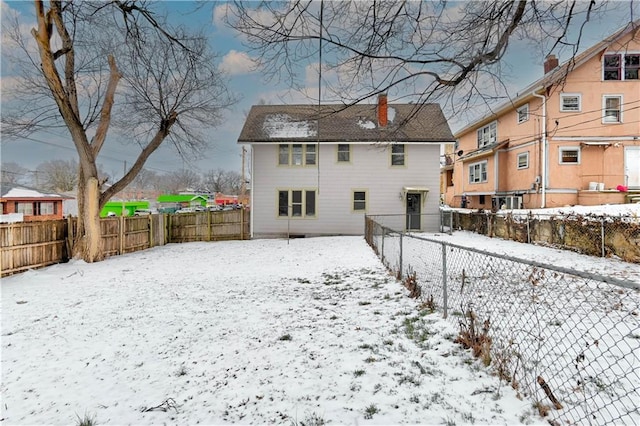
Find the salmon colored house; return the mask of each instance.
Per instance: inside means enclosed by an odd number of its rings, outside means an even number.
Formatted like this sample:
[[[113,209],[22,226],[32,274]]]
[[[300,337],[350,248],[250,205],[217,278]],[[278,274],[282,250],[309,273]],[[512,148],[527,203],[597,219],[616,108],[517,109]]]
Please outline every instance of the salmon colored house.
[[[640,20],[637,20],[562,65],[554,55],[548,56],[544,64],[544,76],[518,93],[512,100],[495,109],[493,113],[469,124],[453,135],[458,140],[453,154],[448,154],[441,170],[444,202],[451,206],[473,208],[536,208],[630,202],[640,200]]]
[[[71,198],[55,193],[44,193],[36,189],[14,184],[6,183],[2,182],[0,192],[0,202],[2,209],[2,215],[22,214],[24,222],[35,221],[54,220],[63,218],[63,200]]]

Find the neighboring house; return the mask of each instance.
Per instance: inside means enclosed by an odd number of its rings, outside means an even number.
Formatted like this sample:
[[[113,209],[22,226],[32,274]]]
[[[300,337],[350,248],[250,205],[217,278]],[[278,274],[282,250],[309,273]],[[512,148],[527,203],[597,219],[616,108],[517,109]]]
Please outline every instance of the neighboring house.
[[[43,192],[39,190],[21,185],[2,182],[0,190],[0,202],[2,210],[2,215],[8,215],[16,217],[16,214],[21,214],[25,222],[32,221],[54,220],[63,218],[63,201],[70,198],[70,197],[55,193]]]
[[[254,237],[338,235],[361,235],[364,231],[364,215],[388,214],[396,215],[397,226],[410,229],[438,230],[440,144],[453,142],[453,137],[439,105],[387,104],[386,95],[380,95],[378,104],[346,106],[342,105],[258,105],[251,108],[237,143],[251,145],[251,230]]]
[[[521,91],[510,101],[496,108],[493,113],[466,126],[455,134],[457,145],[448,164],[442,168],[443,180],[446,184],[445,202],[452,206],[474,208],[534,208],[613,203],[623,203],[632,199],[630,195],[640,188],[640,21],[636,21],[560,66],[552,54],[545,60],[543,77]],[[626,186],[631,193],[621,192]]]
[[[178,209],[184,207],[207,207],[208,196],[193,194],[162,194],[157,197],[158,209],[160,212],[170,213]]]

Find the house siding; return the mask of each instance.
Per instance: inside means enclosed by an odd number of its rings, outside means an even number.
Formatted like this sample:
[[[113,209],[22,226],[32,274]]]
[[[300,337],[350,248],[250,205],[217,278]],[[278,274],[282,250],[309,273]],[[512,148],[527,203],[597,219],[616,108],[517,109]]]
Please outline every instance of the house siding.
[[[351,144],[351,161],[347,163],[337,163],[337,144],[322,143],[318,151],[318,166],[278,166],[278,144],[252,145],[253,165],[252,177],[260,177],[252,180],[252,210],[260,213],[253,216],[253,237],[268,237],[292,235],[362,235],[364,231],[364,213],[352,211],[352,194],[354,190],[367,191],[367,215],[385,214],[405,215],[406,210],[405,200],[400,196],[404,187],[429,187],[429,192],[422,205],[422,212],[433,214],[423,217],[422,230],[437,231],[439,224],[438,210],[439,204],[439,166],[440,144],[405,144],[405,166],[391,166],[390,146],[367,144]],[[316,218],[278,218],[278,200],[277,191],[287,189],[316,190]],[[404,225],[404,216],[399,221]]]

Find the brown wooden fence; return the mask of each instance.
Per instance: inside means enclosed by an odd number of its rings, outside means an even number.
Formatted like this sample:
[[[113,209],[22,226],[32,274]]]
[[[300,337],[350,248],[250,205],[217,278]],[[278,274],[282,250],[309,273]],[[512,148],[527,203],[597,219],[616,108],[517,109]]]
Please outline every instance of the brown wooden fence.
[[[102,249],[106,257],[138,251],[169,243],[249,239],[249,212],[244,210],[234,210],[219,212],[202,212],[168,215],[154,215],[130,217],[110,217],[101,219]],[[63,220],[6,224],[0,224],[1,259],[0,268],[2,277],[30,269],[67,261],[77,224],[77,218],[69,218],[67,221]]]
[[[26,222],[0,225],[0,267],[2,276],[24,271],[31,268],[41,267],[61,262],[67,260],[68,253],[66,244],[67,224],[65,220],[54,220],[50,221]]]

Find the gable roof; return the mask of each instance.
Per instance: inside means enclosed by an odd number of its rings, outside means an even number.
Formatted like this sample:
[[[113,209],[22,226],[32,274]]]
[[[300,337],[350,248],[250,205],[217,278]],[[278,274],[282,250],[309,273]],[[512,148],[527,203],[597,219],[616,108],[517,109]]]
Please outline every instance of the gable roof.
[[[453,136],[439,105],[433,104],[418,105],[414,104],[388,104],[388,124],[384,127],[378,126],[377,104],[359,104],[347,107],[339,104],[315,105],[255,105],[250,109],[237,143],[271,143],[294,142],[302,143],[329,142],[357,142],[368,143],[381,141],[404,142],[454,142]]]
[[[49,192],[45,193],[37,189],[17,184],[5,182],[0,182],[0,198],[4,200],[8,199],[17,200],[26,200],[30,199],[39,200],[59,200],[72,199],[73,197],[66,196],[56,193]]]
[[[534,92],[542,94],[542,90],[547,88],[563,80],[568,74],[608,48],[612,44],[623,37],[634,31],[640,31],[640,18],[628,24],[603,40],[563,63],[526,87],[518,92],[516,97],[496,107],[493,111],[479,119],[472,122],[455,133],[456,138],[482,125],[494,120],[505,112],[517,108],[533,97],[532,93]]]

